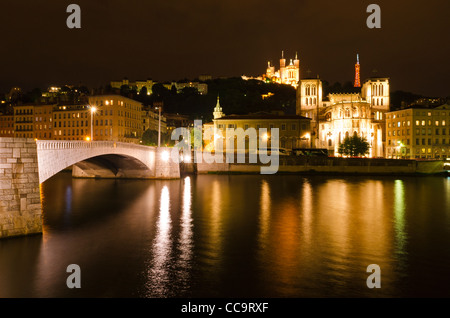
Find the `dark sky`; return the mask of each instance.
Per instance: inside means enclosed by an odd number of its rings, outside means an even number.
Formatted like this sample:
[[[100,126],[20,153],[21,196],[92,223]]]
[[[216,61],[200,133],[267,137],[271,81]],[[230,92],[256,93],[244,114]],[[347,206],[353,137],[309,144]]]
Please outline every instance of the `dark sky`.
[[[409,1],[275,0],[138,0],[0,0],[0,30],[1,48],[0,91],[8,91],[13,86],[20,86],[26,89],[55,85],[83,83],[90,86],[104,85],[111,80],[126,77],[132,80],[149,78],[160,81],[194,78],[201,74],[209,74],[214,77],[223,76],[258,75],[264,73],[268,60],[272,60],[278,68],[282,49],[285,55],[289,60],[298,50],[302,74],[311,69],[311,75],[319,74],[321,78],[330,82],[353,81],[356,53],[360,54],[362,79],[372,75],[375,68],[378,75],[390,77],[393,90],[399,89],[432,96],[450,96],[450,0]],[[82,28],[77,30],[66,28],[66,8],[71,2],[80,5]],[[381,29],[368,29],[366,8],[371,2],[381,6]]]

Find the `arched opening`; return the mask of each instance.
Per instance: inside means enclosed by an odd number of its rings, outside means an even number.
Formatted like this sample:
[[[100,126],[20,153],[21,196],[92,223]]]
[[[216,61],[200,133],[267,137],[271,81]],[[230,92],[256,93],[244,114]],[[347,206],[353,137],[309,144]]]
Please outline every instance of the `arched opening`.
[[[111,154],[107,155],[103,155],[90,158],[77,163],[72,166],[72,173],[73,177],[88,178],[151,178],[151,170],[143,163],[139,160],[130,156]]]

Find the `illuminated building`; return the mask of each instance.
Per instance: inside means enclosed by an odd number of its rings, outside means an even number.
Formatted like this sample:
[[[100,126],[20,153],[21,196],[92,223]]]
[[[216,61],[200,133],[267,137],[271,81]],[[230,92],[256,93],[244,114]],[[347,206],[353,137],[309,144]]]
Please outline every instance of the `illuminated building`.
[[[386,154],[387,158],[396,158],[413,159],[417,158],[426,159],[443,159],[450,158],[450,105],[446,104],[432,109],[424,108],[412,108],[393,111],[386,114],[386,135],[387,133]]]
[[[142,113],[143,105],[139,102],[129,98],[118,95],[98,95],[89,97],[89,104],[97,109],[93,114],[94,140],[109,140],[122,142],[139,143],[143,133],[142,126]]]
[[[214,118],[212,123],[206,123],[203,128],[206,129],[214,127],[214,138],[221,136],[224,140],[223,145],[225,149],[228,141],[226,139],[226,129],[231,128],[236,129],[241,128],[245,131],[250,128],[254,128],[259,135],[259,129],[266,129],[266,137],[267,145],[271,145],[271,139],[270,132],[272,128],[278,128],[279,138],[279,147],[288,149],[297,148],[307,148],[310,144],[310,119],[299,115],[286,115],[282,113],[276,113],[260,112],[241,115],[225,115],[222,111],[218,97],[216,106],[213,113]],[[205,141],[206,144],[210,144],[214,140]],[[248,140],[245,147],[248,149]]]
[[[284,51],[282,51],[282,55],[280,61],[280,69],[275,71],[275,67],[269,60],[265,75],[260,76],[255,78],[254,77],[242,76],[243,80],[255,79],[264,81],[290,85],[297,89],[300,77],[300,62],[296,52],[295,58],[290,60],[289,64],[286,64],[286,60],[284,57]]]
[[[327,148],[331,155],[338,155],[338,149],[340,144],[346,136],[351,136],[355,135],[366,138],[370,145],[369,157],[384,157],[385,127],[384,114],[389,111],[390,100],[389,95],[389,78],[370,78],[365,81],[359,93],[331,93],[326,96],[326,101],[323,97],[322,82],[319,78],[301,79],[297,94],[296,114],[311,118],[312,142],[311,146],[317,148]]]
[[[88,104],[84,104],[82,105],[59,105],[54,107],[53,112],[53,132],[55,140],[85,140],[89,137],[90,140],[90,109]]]
[[[139,93],[142,89],[144,86],[147,90],[148,95],[152,94],[152,86],[157,83],[152,80],[153,79],[141,80],[137,80],[133,82],[128,80],[128,78],[124,78],[123,80],[119,81],[111,81],[110,83],[111,87],[115,89],[119,89],[123,86],[136,87],[137,92]]]
[[[14,116],[12,115],[4,115],[0,116],[0,137],[14,137]]]
[[[15,134],[14,132],[14,137],[35,138],[33,132],[34,110],[34,105],[21,105],[19,106],[14,106],[14,128]]]
[[[142,110],[142,128],[143,132],[144,132],[149,129],[149,130],[158,131],[159,127],[159,111],[154,109],[150,109],[146,110]],[[166,134],[167,130],[166,117],[163,115],[161,115],[161,132]]]

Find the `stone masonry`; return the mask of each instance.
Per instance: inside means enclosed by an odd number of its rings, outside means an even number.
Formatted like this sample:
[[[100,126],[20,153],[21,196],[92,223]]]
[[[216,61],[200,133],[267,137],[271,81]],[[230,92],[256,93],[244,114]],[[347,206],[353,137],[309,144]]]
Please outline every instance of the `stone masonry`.
[[[40,198],[39,176],[36,140],[28,138],[0,138],[0,238],[24,235],[38,233],[42,233],[42,208]]]

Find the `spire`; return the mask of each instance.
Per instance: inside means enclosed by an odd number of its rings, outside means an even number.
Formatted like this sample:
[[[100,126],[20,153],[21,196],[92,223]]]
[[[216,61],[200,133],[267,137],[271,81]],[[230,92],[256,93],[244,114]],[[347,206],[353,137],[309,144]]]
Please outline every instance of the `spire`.
[[[284,51],[282,49],[282,54],[281,58],[284,59]]]
[[[295,54],[295,60],[299,59],[298,58],[297,51]]]
[[[219,95],[218,93],[217,99],[216,108],[221,109]]]
[[[354,87],[361,87],[360,78],[360,69],[359,58],[359,54],[357,54],[357,63],[355,65],[355,76]]]
[[[214,109],[213,115],[214,119],[216,119],[224,116],[224,113],[222,111],[222,107],[220,106],[219,95],[217,96],[217,100],[216,107]]]

